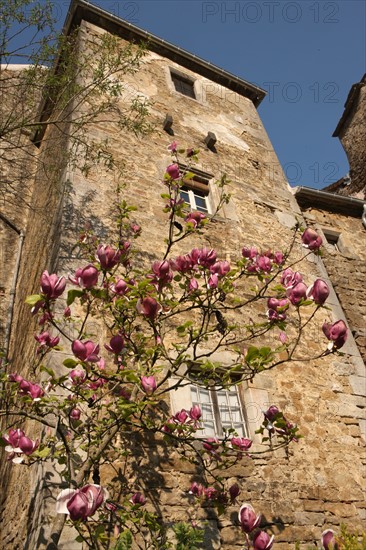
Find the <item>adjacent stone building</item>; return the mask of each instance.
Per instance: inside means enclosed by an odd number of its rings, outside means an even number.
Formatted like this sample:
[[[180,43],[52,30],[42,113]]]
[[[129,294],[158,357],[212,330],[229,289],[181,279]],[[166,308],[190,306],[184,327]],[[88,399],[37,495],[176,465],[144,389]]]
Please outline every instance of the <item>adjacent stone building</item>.
[[[242,246],[256,244],[264,250],[280,248],[292,238],[294,225],[303,219],[302,208],[306,222],[330,236],[323,261],[314,255],[305,261],[301,269],[309,282],[321,276],[332,288],[328,321],[348,317],[355,339],[350,335],[342,356],[333,355],[308,363],[284,364],[270,373],[256,376],[253,384],[241,388],[239,397],[248,436],[259,442],[254,432],[260,423],[262,411],[274,402],[294,421],[298,422],[305,437],[292,447],[290,455],[279,453],[265,461],[223,472],[224,477],[241,483],[241,502],[250,502],[263,513],[263,525],[276,536],[276,544],[279,549],[293,548],[297,541],[305,548],[319,539],[322,531],[346,523],[357,531],[365,527],[365,444],[366,434],[365,367],[361,357],[363,312],[356,307],[359,302],[357,287],[350,285],[348,273],[353,272],[355,285],[362,285],[360,265],[365,273],[364,232],[359,214],[363,201],[345,198],[342,207],[347,226],[336,213],[331,219],[324,194],[319,193],[317,207],[310,210],[304,193],[292,194],[256,108],[264,96],[263,90],[129,24],[82,0],[73,0],[65,26],[65,34],[79,26],[79,47],[86,50],[106,33],[118,36],[122,47],[126,42],[148,40],[148,53],[140,70],[125,79],[126,101],[137,95],[151,101],[150,116],[157,130],[146,140],[121,131],[111,121],[107,126],[94,121],[88,128],[89,139],[108,139],[124,164],[123,178],[128,201],[137,206],[136,220],[144,229],[143,263],[160,259],[158,245],[166,223],[161,197],[164,187],[159,183],[170,158],[167,146],[173,139],[185,147],[198,147],[201,151],[197,170],[200,186],[186,189],[185,201],[194,209],[214,210],[218,200],[218,191],[212,180],[227,172],[230,179],[231,202],[223,206],[207,234],[191,238],[185,248],[208,245],[229,261],[240,255]],[[68,147],[68,133],[52,126],[35,136],[41,161],[33,183],[30,213],[23,226],[25,235],[16,282],[16,298],[8,357],[13,371],[21,370],[22,361],[34,346],[33,335],[35,328],[23,299],[38,290],[40,275],[44,269],[66,275],[80,265],[74,238],[90,224],[107,243],[112,226],[115,180],[113,174],[102,166],[91,166],[87,173],[55,161],[61,149]],[[40,505],[42,478],[39,473],[6,467],[3,478],[8,480],[8,489],[3,491],[2,548],[37,548],[47,532],[48,518]],[[157,444],[153,465],[144,463],[149,448],[143,442],[139,459],[144,468],[153,468],[154,475],[141,480],[148,498],[153,504],[159,497],[160,507],[156,509],[164,522],[186,519],[187,492],[195,471],[177,460],[165,462]],[[206,548],[240,549],[243,543],[237,522],[237,507],[233,506],[223,520],[207,507],[197,512],[196,520],[207,522]],[[328,344],[320,330],[314,327],[304,343],[303,351],[315,356]],[[173,394],[171,406],[173,413],[185,399],[192,399],[192,393],[183,395]],[[58,547],[70,550],[74,547],[66,535]],[[20,482],[23,496],[21,503],[16,496]],[[294,251],[300,259],[303,253],[299,243]],[[54,496],[47,492],[51,514]]]
[[[339,138],[347,155],[350,167],[349,174],[320,191],[308,188],[295,188],[295,195],[307,222],[318,230],[322,236],[325,244],[323,261],[356,341],[364,360],[366,356],[366,304],[365,282],[366,274],[366,124],[366,74],[359,82],[353,85],[346,100],[344,111],[333,135]],[[365,384],[362,388],[363,395],[366,394]]]

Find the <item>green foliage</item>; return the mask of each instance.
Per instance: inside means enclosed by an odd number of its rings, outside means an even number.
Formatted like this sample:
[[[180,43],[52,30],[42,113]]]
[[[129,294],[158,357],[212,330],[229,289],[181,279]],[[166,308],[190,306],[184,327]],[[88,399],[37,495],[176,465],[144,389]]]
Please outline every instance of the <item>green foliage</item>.
[[[340,545],[341,550],[366,550],[366,532],[362,532],[361,534],[357,534],[350,532],[348,527],[342,523],[339,537],[336,538],[339,539]]]
[[[132,546],[133,540],[132,536],[131,531],[127,529],[120,534],[117,542],[113,550],[130,550]]]
[[[202,528],[196,527],[184,522],[180,522],[172,526],[177,540],[176,550],[198,550],[202,548],[202,544],[204,540],[204,531]]]

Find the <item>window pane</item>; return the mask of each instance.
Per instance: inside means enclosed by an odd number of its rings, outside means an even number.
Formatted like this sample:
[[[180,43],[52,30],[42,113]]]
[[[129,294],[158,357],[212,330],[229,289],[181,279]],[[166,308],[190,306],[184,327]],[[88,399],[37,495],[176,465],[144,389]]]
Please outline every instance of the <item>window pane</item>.
[[[180,192],[180,196],[189,206],[190,204],[189,195],[188,191],[182,190],[181,188]]]
[[[214,412],[211,397],[209,390],[195,386],[191,386],[191,391],[192,405],[199,405],[202,411],[202,415],[200,425],[201,429],[199,432],[199,434],[206,436],[212,437],[216,435]]]
[[[233,390],[219,390],[216,392],[218,404],[221,423],[223,429],[227,429],[234,428],[240,437],[245,437],[247,433],[243,413],[237,389]]]
[[[194,84],[194,83],[187,78],[187,79],[176,74],[172,74],[171,76],[176,90],[177,91],[182,94],[195,99]]]
[[[206,199],[205,197],[197,196],[195,193],[194,196],[196,205],[196,209],[199,211],[206,212],[208,211],[207,206]]]

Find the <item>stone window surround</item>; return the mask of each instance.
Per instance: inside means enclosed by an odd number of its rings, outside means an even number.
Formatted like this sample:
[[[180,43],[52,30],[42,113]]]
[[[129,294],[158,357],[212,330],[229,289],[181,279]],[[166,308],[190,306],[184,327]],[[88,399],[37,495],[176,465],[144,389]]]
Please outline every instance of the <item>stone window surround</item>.
[[[205,103],[203,100],[203,89],[201,80],[198,79],[189,74],[182,71],[178,68],[171,66],[165,66],[167,86],[171,93],[179,98],[183,98],[190,101],[204,105]],[[173,82],[172,75],[175,75],[179,78],[189,81],[193,82],[193,87],[195,98],[188,96],[177,91]]]
[[[170,75],[174,85],[176,91],[181,94],[192,99],[196,99],[196,96],[194,86],[194,80],[186,76],[181,73],[176,71],[170,70]]]
[[[272,403],[268,391],[262,385],[260,381],[262,377],[258,375],[258,384],[250,384],[243,382],[236,384],[240,401],[242,408],[242,412],[246,425],[247,437],[252,439],[254,445],[260,445],[262,437],[254,432],[261,426],[263,419],[263,412],[267,410]],[[184,377],[185,379],[179,388],[169,391],[171,411],[173,415],[182,409],[189,410],[192,405],[192,395],[191,388],[194,383],[186,379],[186,369],[183,365],[177,373],[172,376],[169,380],[169,387],[175,386]],[[225,369],[225,364],[229,365],[235,358],[229,351],[215,352],[211,358],[212,361],[219,362]]]

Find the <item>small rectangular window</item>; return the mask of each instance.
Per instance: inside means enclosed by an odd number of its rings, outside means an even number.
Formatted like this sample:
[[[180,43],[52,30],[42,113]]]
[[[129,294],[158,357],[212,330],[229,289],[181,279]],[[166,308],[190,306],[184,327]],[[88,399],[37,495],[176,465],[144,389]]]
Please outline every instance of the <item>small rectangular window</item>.
[[[334,250],[339,251],[340,251],[339,243],[340,235],[340,234],[334,231],[330,230],[324,230],[323,228],[323,233],[325,237],[327,244],[333,247]]]
[[[210,193],[209,182],[212,176],[200,171],[194,171],[188,167],[180,164],[180,169],[183,174],[188,171],[195,174],[193,177],[185,180],[183,175],[183,185],[180,190],[180,196],[185,202],[189,210],[201,212],[205,214],[211,214],[212,212],[210,205],[209,191]]]
[[[194,88],[194,82],[187,77],[185,77],[175,72],[171,72],[171,77],[176,91],[186,96],[191,98],[196,99]]]
[[[201,430],[202,435],[210,437],[216,436],[219,437],[224,437],[224,432],[232,428],[237,432],[239,437],[248,437],[248,433],[239,394],[237,386],[234,386],[228,389],[216,388],[202,388],[196,385],[191,385],[191,393],[192,405],[199,405],[202,411]]]
[[[209,207],[207,194],[197,190],[194,191],[183,186],[180,191],[180,195],[184,200],[187,205],[190,209],[194,211],[198,211],[206,214],[209,213]]]

